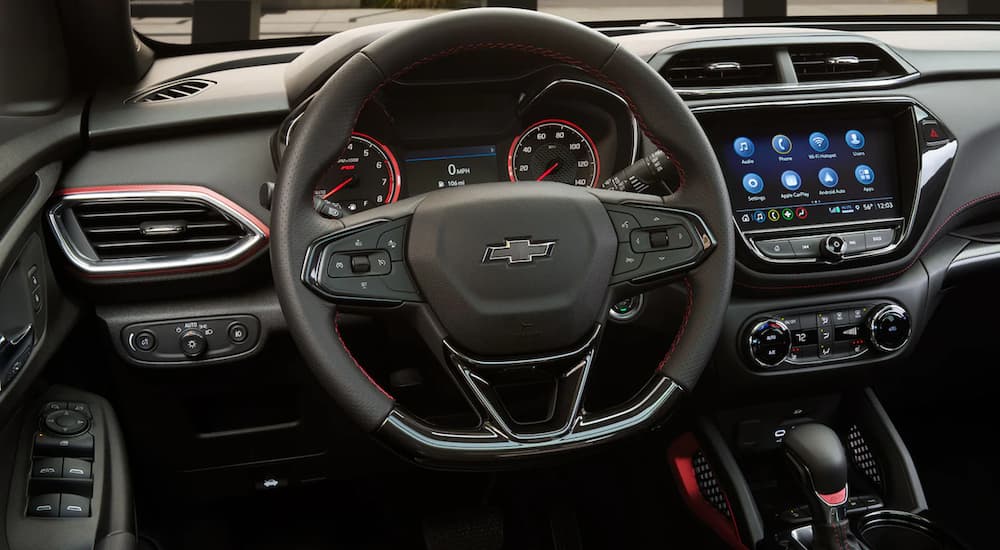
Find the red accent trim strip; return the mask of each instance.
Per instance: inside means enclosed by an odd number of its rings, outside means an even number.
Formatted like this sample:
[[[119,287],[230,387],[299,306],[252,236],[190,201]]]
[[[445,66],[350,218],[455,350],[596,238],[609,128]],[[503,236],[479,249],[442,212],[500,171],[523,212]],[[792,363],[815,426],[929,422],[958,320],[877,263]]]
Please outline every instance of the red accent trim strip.
[[[350,350],[343,338],[339,328],[340,313],[336,313],[334,320],[334,327],[336,335],[342,347],[355,365],[373,386],[389,399],[395,401],[395,398],[376,382],[366,370],[361,365]]]
[[[731,516],[727,518],[702,496],[691,459],[701,447],[692,433],[685,433],[672,443],[668,451],[668,458],[680,491],[680,495],[694,515],[710,528],[731,548],[735,550],[748,550],[747,546],[741,540],[733,512],[727,496],[726,500]]]
[[[974,199],[964,204],[952,212],[934,231],[926,242],[919,250],[912,261],[899,270],[886,274],[850,280],[836,281],[803,285],[751,285],[737,281],[736,284],[745,288],[760,290],[807,289],[839,286],[870,282],[894,278],[904,273],[914,266],[938,235],[952,219],[965,210],[980,203],[1000,197],[1000,192],[996,192]]]
[[[233,201],[213,190],[202,186],[194,185],[170,184],[125,184],[121,185],[113,185],[65,188],[55,192],[53,196],[65,196],[90,193],[127,192],[160,191],[172,191],[193,192],[209,196],[223,203],[243,216],[259,230],[263,233],[264,237],[258,245],[232,261],[221,264],[184,268],[143,271],[137,271],[126,273],[94,274],[83,272],[78,272],[81,276],[91,279],[113,279],[134,278],[152,276],[223,270],[242,264],[264,247],[269,239],[270,235],[269,227],[252,213]]]
[[[842,489],[834,493],[826,494],[817,493],[817,496],[826,503],[832,506],[836,506],[844,504],[847,500],[847,488],[846,486]]]

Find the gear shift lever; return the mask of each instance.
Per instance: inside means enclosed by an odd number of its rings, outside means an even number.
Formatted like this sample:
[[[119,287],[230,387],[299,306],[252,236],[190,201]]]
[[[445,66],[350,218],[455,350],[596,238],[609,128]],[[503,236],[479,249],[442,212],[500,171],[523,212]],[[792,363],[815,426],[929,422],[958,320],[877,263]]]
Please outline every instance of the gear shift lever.
[[[812,550],[860,550],[864,548],[851,533],[847,518],[848,489],[847,484],[847,460],[846,453],[836,433],[828,427],[820,424],[804,424],[791,431],[784,439],[785,452],[797,473],[807,496],[812,518],[812,529],[813,533]]]

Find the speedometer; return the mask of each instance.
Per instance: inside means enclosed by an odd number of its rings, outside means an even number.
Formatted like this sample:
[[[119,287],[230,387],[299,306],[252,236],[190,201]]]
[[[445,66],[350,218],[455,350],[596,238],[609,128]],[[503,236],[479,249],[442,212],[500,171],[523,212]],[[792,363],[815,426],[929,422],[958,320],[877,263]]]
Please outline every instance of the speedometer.
[[[552,181],[581,186],[594,186],[600,173],[599,160],[593,140],[578,126],[566,120],[554,119],[546,119],[533,124],[513,142],[508,157],[508,173],[511,181]]]
[[[400,181],[398,164],[390,149],[370,136],[355,132],[351,136],[349,141],[342,154],[314,190],[314,202],[317,209],[321,212],[331,209],[349,212],[356,212],[394,202],[398,199],[400,192]]]

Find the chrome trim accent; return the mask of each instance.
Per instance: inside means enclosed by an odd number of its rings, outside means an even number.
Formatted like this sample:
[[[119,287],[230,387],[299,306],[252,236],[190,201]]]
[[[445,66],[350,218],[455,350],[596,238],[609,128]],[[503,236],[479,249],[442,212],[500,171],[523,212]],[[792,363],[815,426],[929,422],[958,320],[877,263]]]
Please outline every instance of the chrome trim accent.
[[[211,195],[195,190],[151,190],[147,191],[98,191],[65,195],[48,212],[49,225],[58,244],[72,264],[85,273],[99,275],[125,275],[138,272],[149,272],[217,266],[229,263],[239,258],[256,247],[267,238],[264,232],[254,223],[241,213]],[[142,258],[102,260],[83,250],[71,237],[64,218],[65,211],[75,204],[87,201],[112,201],[124,199],[169,199],[206,204],[222,213],[241,226],[246,235],[234,244],[217,252],[203,252],[159,258]]]
[[[838,56],[829,58],[825,61],[829,64],[834,65],[855,65],[860,63],[860,59],[856,56],[850,55],[844,56]]]
[[[865,324],[868,331],[869,341],[879,350],[887,353],[891,353],[900,350],[908,344],[912,330],[912,322],[908,313],[903,307],[893,304],[886,304],[872,312]],[[875,327],[881,316],[893,313],[906,319],[911,324],[906,337],[902,343],[895,347],[886,346],[878,342],[878,340],[875,335]]]
[[[535,242],[528,239],[505,239],[504,245],[487,245],[482,261],[483,264],[496,261],[506,261],[508,265],[526,263],[532,263],[535,258],[550,257],[556,241]]]
[[[527,359],[505,360],[476,360],[459,352],[446,340],[442,342],[446,350],[452,357],[452,362],[478,403],[487,413],[489,420],[501,434],[514,441],[526,441],[549,440],[569,433],[579,419],[587,380],[597,349],[597,345],[603,326],[597,325],[591,335],[583,345],[572,351],[551,356]],[[559,378],[576,387],[571,388],[573,395],[562,425],[548,431],[535,433],[525,433],[516,431],[507,421],[485,390],[491,387],[491,383],[477,374],[471,367],[506,367],[543,365],[565,359],[571,359],[580,355],[579,361],[568,371],[562,374]]]
[[[632,130],[633,139],[632,148],[632,154],[629,164],[634,163],[638,159],[640,140],[640,136],[638,123],[627,101],[620,95],[602,86],[590,82],[572,79],[565,78],[552,81],[527,102],[525,109],[533,105],[536,101],[555,87],[563,85],[576,85],[590,88],[604,93],[614,98],[623,105],[629,114]],[[594,154],[600,154],[596,150]],[[600,173],[596,177],[600,179]],[[595,185],[601,183],[595,181]]]
[[[770,369],[777,367],[786,360],[791,348],[791,331],[787,325],[778,319],[769,318],[761,321],[755,324],[748,333],[747,340],[749,355],[757,365],[763,368]],[[771,364],[764,363],[758,359],[755,353],[756,346],[753,344],[754,336],[758,331],[762,330],[772,324],[777,325],[777,328],[785,333],[788,337],[788,346],[782,358],[777,363]]]
[[[835,92],[884,88],[898,87],[921,78],[919,71],[896,77],[865,80],[830,81],[818,83],[810,83],[734,86],[723,88],[673,88],[681,97],[687,99],[699,99],[743,95],[776,94],[795,92],[811,93],[828,91]]]
[[[902,229],[891,244],[885,248],[845,256],[842,260],[851,260],[887,254],[895,250],[910,237],[913,225],[909,218],[887,218],[839,224],[824,224],[769,230],[753,230],[744,232],[740,228],[734,212],[732,217],[736,232],[750,251],[759,259],[767,263],[786,264],[820,263],[821,258],[808,258],[774,259],[766,256],[747,238],[747,234],[771,233],[807,232],[817,228],[833,226],[848,227],[901,223]],[[762,100],[731,104],[695,106],[690,109],[695,114],[745,110],[762,107],[776,107],[780,108],[819,105],[824,106],[846,104],[902,104],[917,108],[927,113],[932,112],[914,99],[906,96],[868,96],[845,98],[785,100]],[[935,148],[918,152],[918,179],[915,185],[913,202],[910,211],[910,218],[918,212],[924,187],[933,175],[937,173],[946,163],[954,158],[957,152],[958,140],[951,137],[945,144]],[[918,126],[919,121],[915,121],[914,129],[919,143],[921,139]],[[805,234],[796,236],[816,236]]]
[[[738,71],[742,70],[742,65],[738,62],[715,62],[705,66],[704,69],[708,71]]]
[[[570,431],[556,438],[533,441],[517,441],[509,438],[487,423],[478,428],[470,430],[451,430],[432,427],[397,407],[392,410],[378,429],[378,433],[391,443],[404,449],[422,463],[447,467],[473,467],[505,460],[538,458],[614,440],[648,426],[667,412],[670,404],[682,395],[683,389],[670,379],[658,375],[646,385],[636,398],[619,408],[599,415],[583,412],[572,422]]]

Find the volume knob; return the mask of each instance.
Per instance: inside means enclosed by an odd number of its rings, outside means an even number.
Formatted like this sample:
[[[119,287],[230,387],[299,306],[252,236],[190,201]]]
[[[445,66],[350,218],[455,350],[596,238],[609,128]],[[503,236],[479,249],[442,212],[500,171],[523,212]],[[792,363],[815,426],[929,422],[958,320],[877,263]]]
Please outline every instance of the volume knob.
[[[774,319],[767,319],[754,325],[749,334],[749,353],[753,360],[762,367],[772,367],[781,363],[788,356],[791,346],[790,329],[781,321]]]

